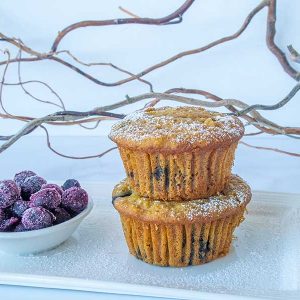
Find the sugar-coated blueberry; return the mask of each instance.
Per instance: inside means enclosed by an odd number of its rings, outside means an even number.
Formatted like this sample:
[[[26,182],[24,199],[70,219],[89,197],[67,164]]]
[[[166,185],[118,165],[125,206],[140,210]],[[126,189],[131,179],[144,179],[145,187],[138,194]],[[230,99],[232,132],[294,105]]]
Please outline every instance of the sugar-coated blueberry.
[[[63,191],[63,190],[59,185],[55,184],[47,183],[49,184],[44,184],[42,185],[42,189],[50,188],[54,188],[56,191],[57,189],[57,191],[62,197]]]
[[[6,219],[6,214],[4,210],[5,209],[1,209],[0,207],[0,223]]]
[[[0,223],[0,232],[3,232],[12,231],[19,221],[19,219],[15,217],[11,217],[11,218],[5,220]]]
[[[46,189],[42,189],[35,193],[30,196],[30,207],[34,207],[41,206],[48,209],[54,209],[60,205],[61,203],[61,196],[57,190],[53,188],[44,188]]]
[[[19,199],[20,195],[20,190],[19,188],[13,180],[2,180],[4,181],[0,181],[0,208],[6,208],[10,206],[16,201]]]
[[[54,215],[49,211],[46,209],[42,207],[34,207],[27,209],[23,214],[22,219],[22,223],[27,230],[35,230],[44,228],[48,227],[52,225],[55,219]]]
[[[88,196],[87,192],[83,189],[78,187],[73,187],[64,191],[62,198],[62,206],[68,210],[71,210],[72,212],[79,213],[84,210],[87,206],[88,202]]]
[[[21,187],[21,185],[22,185],[26,178],[33,176],[37,175],[36,174],[35,172],[29,170],[25,170],[20,172],[16,174],[15,173],[14,180],[19,187]]]
[[[75,179],[69,179],[67,180],[66,180],[62,187],[63,190],[66,190],[73,187],[81,187],[79,182]]]
[[[55,223],[55,224],[59,224],[64,222],[72,218],[71,217],[71,216],[64,208],[58,207],[53,210],[52,211],[56,218]]]
[[[21,193],[24,200],[28,200],[30,198],[31,194],[33,194],[37,192],[41,189],[42,185],[47,183],[46,180],[41,177],[37,175],[35,175],[25,179],[21,186]]]
[[[22,223],[20,223],[15,227],[14,232],[21,232],[28,231],[24,226]]]
[[[14,215],[18,217],[22,217],[23,214],[25,210],[27,210],[29,207],[29,202],[27,201],[21,200],[17,200],[11,207],[11,211],[13,214]]]

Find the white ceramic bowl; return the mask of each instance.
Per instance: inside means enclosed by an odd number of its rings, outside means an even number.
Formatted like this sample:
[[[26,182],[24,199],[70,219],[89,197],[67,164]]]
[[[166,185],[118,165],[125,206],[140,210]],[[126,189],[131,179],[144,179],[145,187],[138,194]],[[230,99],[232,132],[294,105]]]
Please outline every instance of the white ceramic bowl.
[[[12,254],[18,254],[20,255],[31,254],[49,250],[56,247],[68,239],[73,233],[77,228],[82,221],[91,211],[93,207],[93,203],[91,199],[89,199],[88,207],[75,217],[71,219],[60,224],[49,227],[42,229],[24,232],[0,232],[0,251]]]

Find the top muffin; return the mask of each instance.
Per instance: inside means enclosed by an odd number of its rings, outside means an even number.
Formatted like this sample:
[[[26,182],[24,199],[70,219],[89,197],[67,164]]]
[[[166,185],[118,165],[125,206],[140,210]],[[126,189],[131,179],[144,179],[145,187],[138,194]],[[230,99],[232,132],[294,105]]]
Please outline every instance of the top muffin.
[[[118,144],[121,144],[123,147],[150,152],[156,152],[159,148],[159,152],[172,153],[189,151],[196,148],[206,149],[229,145],[239,140],[245,131],[242,123],[237,117],[226,115],[221,113],[208,111],[202,108],[196,107],[164,107],[160,108],[150,108],[130,114],[113,126],[109,137]]]

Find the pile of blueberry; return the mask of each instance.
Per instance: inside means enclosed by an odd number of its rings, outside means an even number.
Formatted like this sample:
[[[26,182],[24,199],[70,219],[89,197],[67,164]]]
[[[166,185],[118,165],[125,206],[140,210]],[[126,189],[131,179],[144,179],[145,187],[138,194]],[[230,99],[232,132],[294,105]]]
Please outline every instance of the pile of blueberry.
[[[70,219],[78,214],[86,208],[88,203],[88,195],[86,191],[82,189],[78,181],[74,179],[68,179],[61,187],[55,184],[47,183],[45,179],[37,175],[31,171],[23,171],[16,174],[13,180],[6,180],[0,181],[0,232],[17,232],[35,230],[44,228],[64,222]]]

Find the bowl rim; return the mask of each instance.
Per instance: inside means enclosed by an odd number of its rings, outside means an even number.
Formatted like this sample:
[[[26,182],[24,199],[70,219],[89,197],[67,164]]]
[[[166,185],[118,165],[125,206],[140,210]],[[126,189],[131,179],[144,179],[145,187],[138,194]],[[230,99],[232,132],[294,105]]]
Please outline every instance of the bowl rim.
[[[93,201],[89,196],[88,204],[86,208],[76,216],[67,221],[48,227],[42,229],[38,229],[29,231],[19,232],[0,232],[0,239],[5,238],[23,238],[32,237],[55,232],[62,230],[63,230],[63,227],[67,227],[68,225],[76,222],[80,220],[80,222],[90,213],[94,205]]]

